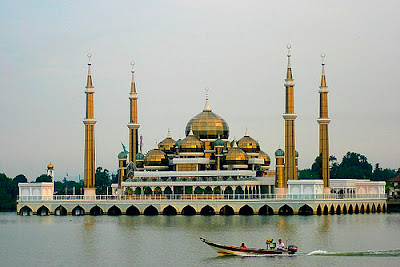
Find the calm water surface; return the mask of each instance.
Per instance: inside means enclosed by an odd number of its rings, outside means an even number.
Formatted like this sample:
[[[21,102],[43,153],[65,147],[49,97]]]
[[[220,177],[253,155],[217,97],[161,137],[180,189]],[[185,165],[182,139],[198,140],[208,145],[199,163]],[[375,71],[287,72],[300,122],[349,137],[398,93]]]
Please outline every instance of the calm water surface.
[[[400,214],[370,214],[322,216],[178,216],[97,216],[74,217],[70,216],[18,216],[14,213],[0,213],[0,266],[42,265],[61,266],[67,265],[146,266],[216,266],[237,265],[246,266],[327,266],[331,265],[354,266],[400,266],[400,252],[395,250],[400,248]],[[200,236],[219,243],[238,245],[244,241],[248,247],[264,247],[266,238],[282,239],[299,246],[299,255],[292,257],[218,257],[215,251],[198,240]],[[325,250],[332,254],[310,256],[306,254],[318,250]],[[360,251],[368,252],[363,254],[351,253]]]

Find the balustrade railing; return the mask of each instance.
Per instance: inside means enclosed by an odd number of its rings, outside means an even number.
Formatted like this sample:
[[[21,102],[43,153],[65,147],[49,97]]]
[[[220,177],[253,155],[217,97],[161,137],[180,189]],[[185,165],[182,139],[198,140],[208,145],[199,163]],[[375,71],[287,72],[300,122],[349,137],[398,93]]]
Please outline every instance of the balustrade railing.
[[[19,202],[28,201],[161,201],[165,200],[188,201],[201,201],[208,200],[219,201],[217,200],[226,201],[226,200],[233,201],[240,201],[247,200],[251,201],[280,200],[312,200],[335,199],[341,199],[345,200],[352,199],[387,199],[387,194],[290,194],[286,195],[272,194],[155,194],[153,195],[95,195],[91,196],[83,195],[64,195],[42,196],[18,196],[17,199]]]

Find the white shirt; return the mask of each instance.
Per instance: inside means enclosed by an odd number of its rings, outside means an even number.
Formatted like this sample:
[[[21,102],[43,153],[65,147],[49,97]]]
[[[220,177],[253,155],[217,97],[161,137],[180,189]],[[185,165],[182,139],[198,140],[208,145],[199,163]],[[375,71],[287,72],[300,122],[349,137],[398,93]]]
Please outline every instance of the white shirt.
[[[278,249],[284,249],[285,247],[284,243],[282,242],[278,244]]]

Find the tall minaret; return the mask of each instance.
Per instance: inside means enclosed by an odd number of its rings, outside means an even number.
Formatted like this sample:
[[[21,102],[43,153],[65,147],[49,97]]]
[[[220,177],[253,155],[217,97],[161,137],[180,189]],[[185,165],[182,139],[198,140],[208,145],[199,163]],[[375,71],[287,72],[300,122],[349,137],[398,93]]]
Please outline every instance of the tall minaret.
[[[321,159],[322,164],[321,169],[321,177],[323,180],[325,191],[324,193],[329,193],[330,181],[329,158],[329,148],[328,129],[328,125],[330,122],[328,115],[328,88],[326,85],[325,70],[324,65],[325,67],[324,59],[325,55],[321,53],[322,63],[322,70],[321,83],[319,92],[320,94],[320,106],[319,117],[317,121],[319,125],[319,152]]]
[[[294,112],[294,81],[292,75],[291,65],[290,58],[291,57],[290,52],[291,45],[289,44],[287,45],[288,53],[288,58],[287,73],[284,85],[286,89],[285,96],[285,112],[283,115],[285,122],[285,149],[284,168],[285,182],[284,184],[287,188],[287,181],[293,179],[297,180],[298,176],[296,165],[295,152],[296,154],[295,145],[295,129],[294,122],[297,116]]]
[[[86,117],[83,121],[85,128],[85,139],[84,172],[84,195],[96,195],[95,182],[95,150],[94,127],[96,123],[96,119],[94,117],[94,88],[92,83],[91,70],[91,61],[90,63],[91,54],[88,54],[89,61],[88,64],[88,69],[87,84],[85,92],[86,94]]]
[[[131,71],[132,75],[131,90],[129,98],[130,100],[130,121],[127,126],[128,126],[129,130],[129,162],[133,162],[136,166],[136,155],[138,152],[138,144],[139,146],[138,137],[138,130],[140,126],[138,122],[137,102],[138,96],[136,89],[134,75],[134,64],[132,61],[131,66],[132,64],[132,69]]]

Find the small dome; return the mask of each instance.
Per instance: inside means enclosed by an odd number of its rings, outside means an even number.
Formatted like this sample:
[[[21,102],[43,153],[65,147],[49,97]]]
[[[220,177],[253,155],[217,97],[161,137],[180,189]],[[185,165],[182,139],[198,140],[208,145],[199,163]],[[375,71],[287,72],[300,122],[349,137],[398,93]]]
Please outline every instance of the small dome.
[[[299,154],[296,150],[295,153],[295,157],[299,157]]]
[[[127,159],[127,155],[128,156],[126,152],[123,151],[118,154],[118,159]]]
[[[260,149],[258,158],[264,159],[264,164],[265,166],[269,166],[271,161],[271,160],[268,154],[261,150]]]
[[[162,141],[159,144],[159,149],[165,153],[173,153],[175,149],[175,145],[177,141],[176,141],[173,139],[172,138],[169,132],[166,138]]]
[[[137,159],[135,160],[144,160],[145,156],[141,153],[139,153],[141,152],[137,153],[135,158]]]
[[[206,100],[206,104],[202,112],[197,115],[190,120],[187,124],[185,132],[187,137],[191,129],[192,129],[195,136],[200,139],[217,139],[219,135],[223,139],[228,139],[229,135],[229,127],[225,120],[213,112],[208,104],[208,100]]]
[[[237,142],[234,138],[230,143],[230,147],[234,147],[234,144]]]
[[[157,148],[154,149],[149,151],[145,157],[144,158],[144,164],[147,166],[163,166],[168,165],[168,160],[166,154]]]
[[[181,143],[182,139],[178,139],[175,144],[176,147],[179,147],[180,143]]]
[[[277,157],[280,156],[284,156],[285,154],[283,150],[279,148],[275,153],[276,158]]]
[[[54,167],[51,163],[46,167],[49,169],[53,169]]]
[[[192,130],[191,129],[188,136],[180,142],[179,147],[179,152],[203,152],[204,150],[204,143],[200,140],[194,135]]]
[[[238,147],[240,148],[247,153],[256,153],[260,151],[260,147],[258,142],[256,140],[249,136],[247,129],[244,137],[241,138],[237,143]]]
[[[248,157],[244,151],[238,147],[237,146],[235,142],[234,145],[225,156],[225,160],[226,164],[230,165],[237,164],[247,164],[248,158]]]
[[[214,142],[214,146],[224,146],[225,144],[225,143],[222,139],[218,139]]]

